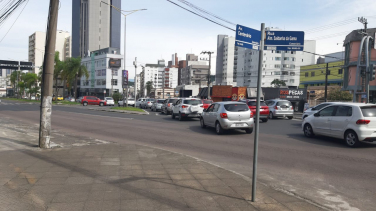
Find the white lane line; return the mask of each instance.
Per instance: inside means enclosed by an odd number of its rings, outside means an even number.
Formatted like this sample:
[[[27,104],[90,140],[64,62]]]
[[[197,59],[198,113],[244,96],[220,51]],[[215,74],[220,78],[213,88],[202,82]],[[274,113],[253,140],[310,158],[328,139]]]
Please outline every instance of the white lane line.
[[[135,118],[126,118],[116,117],[110,116],[106,116],[91,114],[78,113],[74,112],[62,111],[56,111],[59,112],[64,112],[68,113],[77,114],[89,116],[97,116],[103,118],[103,117],[107,117],[119,119],[124,119],[122,120],[127,119],[132,120]]]
[[[300,121],[301,122],[303,120],[297,119],[291,119],[294,121]]]

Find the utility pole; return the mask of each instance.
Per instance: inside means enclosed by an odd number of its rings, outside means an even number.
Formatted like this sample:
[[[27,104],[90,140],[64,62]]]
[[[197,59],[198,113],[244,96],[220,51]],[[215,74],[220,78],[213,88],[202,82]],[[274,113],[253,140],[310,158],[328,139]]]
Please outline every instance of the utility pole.
[[[208,51],[204,51],[200,54],[208,54],[209,56],[209,63],[208,78],[208,95],[207,99],[211,99],[210,90],[210,83],[211,67],[211,54],[215,53],[213,52]]]
[[[165,70],[164,68],[163,75],[163,80],[162,85],[163,99],[165,99],[165,89],[164,91],[165,83]]]
[[[324,94],[325,98],[324,96],[325,102],[327,102],[327,93],[328,79],[328,71],[329,73],[328,67],[329,63],[326,63],[325,79],[325,96]]]
[[[57,24],[58,14],[59,0],[50,0],[49,16],[48,21],[45,51],[45,56],[43,64],[42,84],[41,97],[40,119],[39,142],[39,148],[50,148],[50,139],[51,123],[52,105],[53,79],[55,46],[56,44],[56,38]]]
[[[134,60],[133,64],[135,68],[135,75],[134,82],[135,92],[134,90],[135,96],[135,104],[137,100],[137,81],[136,83],[137,79],[137,57],[135,57],[135,62]]]

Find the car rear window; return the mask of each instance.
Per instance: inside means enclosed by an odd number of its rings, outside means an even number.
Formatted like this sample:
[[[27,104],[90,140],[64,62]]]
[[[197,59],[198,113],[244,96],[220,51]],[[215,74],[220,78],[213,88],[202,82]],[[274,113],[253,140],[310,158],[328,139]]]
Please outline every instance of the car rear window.
[[[213,102],[214,101],[208,100],[203,100],[203,104],[212,104]]]
[[[291,102],[289,101],[279,101],[277,104],[277,106],[282,106],[280,107],[287,106],[291,106]]]
[[[168,103],[176,103],[178,100],[179,99],[169,99]]]
[[[158,100],[157,103],[162,103],[166,100]]]
[[[376,117],[376,106],[369,106],[365,107],[361,107],[361,110],[364,117]]]
[[[248,104],[250,106],[256,106],[256,101],[249,101]],[[260,106],[267,106],[264,101],[261,101],[260,104]]]
[[[201,104],[201,101],[199,100],[185,100],[184,99],[183,104],[196,105]]]
[[[232,112],[236,112],[247,111],[249,110],[248,106],[245,104],[226,104],[228,105],[224,105],[225,110]]]
[[[113,98],[109,97],[104,98],[107,100],[113,100]]]

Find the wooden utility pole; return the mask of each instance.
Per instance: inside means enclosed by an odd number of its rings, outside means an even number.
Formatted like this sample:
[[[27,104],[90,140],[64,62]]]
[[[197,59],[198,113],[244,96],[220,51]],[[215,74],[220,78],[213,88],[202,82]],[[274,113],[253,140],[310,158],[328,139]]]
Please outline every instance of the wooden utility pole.
[[[211,55],[215,52],[206,51],[204,51],[200,54],[208,54],[209,56],[209,63],[208,78],[208,94],[207,99],[211,99],[210,89],[210,85],[211,81],[210,83],[211,68]]]
[[[42,82],[41,97],[40,120],[39,141],[39,148],[50,148],[50,139],[51,123],[52,105],[53,83],[54,61],[56,38],[57,24],[58,14],[59,0],[50,0],[49,12],[47,29],[46,40],[45,52],[43,66]]]
[[[325,97],[324,98],[326,103],[327,101],[327,93],[328,79],[328,74],[329,72],[328,67],[329,63],[326,64],[325,77]]]

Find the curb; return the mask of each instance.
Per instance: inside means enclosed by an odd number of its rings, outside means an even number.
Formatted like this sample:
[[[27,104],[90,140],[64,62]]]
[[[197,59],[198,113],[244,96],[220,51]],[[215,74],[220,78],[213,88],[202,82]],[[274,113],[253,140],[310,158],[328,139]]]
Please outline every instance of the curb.
[[[130,111],[115,110],[113,109],[102,109],[88,108],[88,110],[101,111],[109,112],[122,113],[131,114],[144,115],[148,115],[150,114],[146,111],[145,111],[146,113],[137,112],[133,111],[134,112]]]

